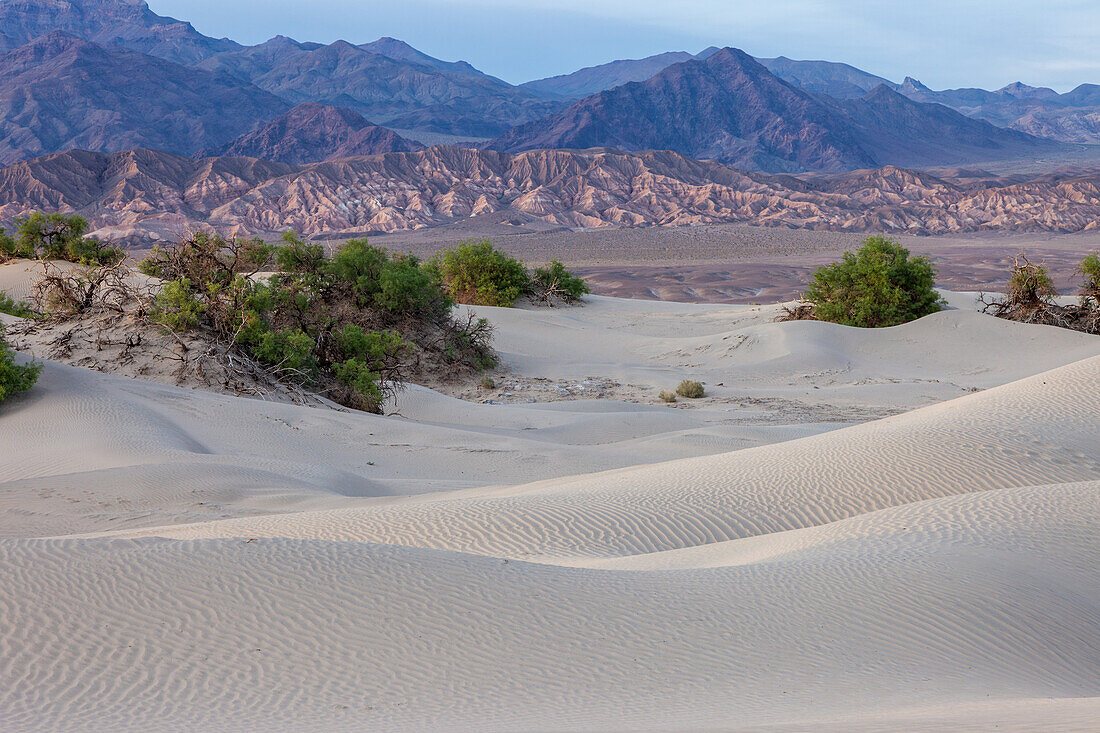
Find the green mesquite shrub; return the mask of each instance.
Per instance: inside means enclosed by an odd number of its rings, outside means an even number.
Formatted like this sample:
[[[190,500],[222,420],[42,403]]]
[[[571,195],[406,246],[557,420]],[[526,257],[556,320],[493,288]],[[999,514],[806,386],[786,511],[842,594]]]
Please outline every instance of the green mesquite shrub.
[[[818,269],[804,297],[813,304],[815,316],[821,320],[856,327],[887,327],[901,324],[940,311],[945,303],[934,289],[934,271],[930,261],[923,257],[911,257],[908,250],[886,238],[874,236],[866,239],[858,252],[845,252],[842,260]]]
[[[490,240],[484,239],[463,241],[453,249],[436,253],[428,264],[428,269],[452,298],[458,303],[480,305],[510,307],[531,290],[531,282],[523,263],[494,248]]]

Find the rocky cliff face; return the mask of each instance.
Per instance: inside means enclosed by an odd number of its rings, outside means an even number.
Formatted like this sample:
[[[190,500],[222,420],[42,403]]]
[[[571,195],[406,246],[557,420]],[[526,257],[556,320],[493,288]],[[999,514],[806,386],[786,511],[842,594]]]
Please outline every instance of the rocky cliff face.
[[[1024,181],[980,180],[953,181],[893,167],[808,179],[743,172],[717,163],[695,161],[671,152],[636,154],[609,152],[537,151],[518,154],[440,147],[421,151],[348,158],[296,167],[241,157],[193,159],[143,149],[110,155],[74,151],[27,161],[0,170],[0,219],[8,220],[33,210],[75,210],[110,237],[173,238],[188,226],[206,224],[230,233],[276,233],[292,228],[309,234],[380,233],[436,226],[480,216],[512,215],[569,227],[656,226],[735,222],[798,228],[925,233],[996,230],[1069,232],[1096,229],[1100,220],[1100,173],[1046,176]]]
[[[407,152],[422,149],[421,145],[403,138],[387,128],[374,125],[353,110],[309,103],[294,108],[284,115],[244,135],[210,154],[228,156],[245,156],[283,163],[300,164],[333,159],[393,152]]]

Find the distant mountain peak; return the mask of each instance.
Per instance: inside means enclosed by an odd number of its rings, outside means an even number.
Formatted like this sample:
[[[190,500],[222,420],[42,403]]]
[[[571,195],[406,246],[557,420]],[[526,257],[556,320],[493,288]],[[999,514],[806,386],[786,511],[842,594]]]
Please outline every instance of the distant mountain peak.
[[[293,165],[333,159],[392,152],[410,152],[422,148],[419,144],[405,139],[388,129],[374,125],[357,112],[351,109],[313,103],[302,103],[285,114],[236,139],[220,149],[204,152],[203,156],[214,154],[249,157]]]
[[[220,52],[241,48],[231,40],[209,38],[196,31],[190,23],[155,14],[143,0],[7,0],[0,3],[0,28],[5,35],[17,43],[24,43],[55,30],[64,31],[88,41],[119,46],[184,64],[191,64]]]
[[[907,91],[924,92],[931,92],[932,90],[913,77],[906,76],[901,85],[901,89],[903,94]]]

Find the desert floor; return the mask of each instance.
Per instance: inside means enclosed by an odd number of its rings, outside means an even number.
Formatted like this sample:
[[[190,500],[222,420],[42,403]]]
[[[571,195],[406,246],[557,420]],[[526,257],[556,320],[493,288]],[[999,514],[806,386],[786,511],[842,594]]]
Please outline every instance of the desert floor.
[[[903,326],[870,331],[813,322],[774,323],[780,306],[683,303],[593,296],[580,308],[478,309],[493,322],[503,363],[494,388],[411,386],[381,416],[225,396],[48,363],[35,390],[0,406],[0,725],[3,731],[606,730],[882,731],[1095,730],[1100,705],[1100,337],[1008,322],[977,313],[974,293],[950,292],[951,309]],[[664,405],[655,397],[687,377],[705,382],[707,397]],[[18,290],[21,280],[0,268],[0,286]]]
[[[776,229],[743,225],[714,225],[671,228],[605,229],[582,231],[557,230],[528,234],[509,233],[516,228],[501,224],[492,226],[470,220],[448,227],[374,237],[375,243],[423,257],[467,238],[491,238],[498,246],[525,261],[538,264],[557,258],[579,271],[591,282],[594,293],[619,297],[694,302],[768,304],[796,298],[816,267],[836,260],[846,250],[855,249],[868,234]],[[1060,290],[1072,294],[1079,280],[1074,273],[1084,254],[1100,250],[1100,231],[1074,234],[1018,233],[963,234],[928,237],[890,235],[916,254],[929,257],[936,266],[939,285],[955,291],[1002,291],[1014,256],[1024,252],[1032,261],[1046,266]]]

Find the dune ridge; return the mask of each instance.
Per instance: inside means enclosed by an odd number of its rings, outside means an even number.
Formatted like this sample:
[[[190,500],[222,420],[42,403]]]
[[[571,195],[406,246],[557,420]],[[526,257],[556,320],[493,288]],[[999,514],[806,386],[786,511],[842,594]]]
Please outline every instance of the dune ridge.
[[[657,385],[689,370],[707,380],[710,400],[678,409],[606,399],[530,404],[474,404],[415,387],[388,418],[198,392],[47,363],[40,386],[0,411],[0,726],[4,731],[273,730],[601,730],[878,731],[1089,730],[1100,712],[1100,356],[1100,341],[1050,328],[1000,322],[962,309],[897,328],[870,333],[815,323],[772,323],[769,308],[626,302],[599,297],[580,310],[492,312],[504,361],[523,378],[576,379],[620,365],[616,379]],[[751,400],[782,400],[791,405],[864,410],[858,424],[801,422],[767,422]],[[903,414],[866,419],[886,405],[903,405]]]

